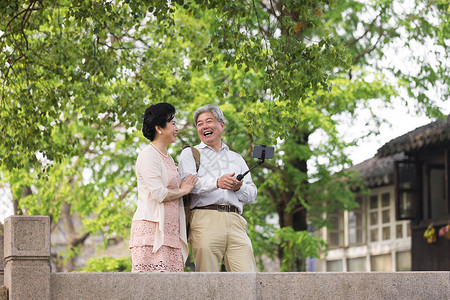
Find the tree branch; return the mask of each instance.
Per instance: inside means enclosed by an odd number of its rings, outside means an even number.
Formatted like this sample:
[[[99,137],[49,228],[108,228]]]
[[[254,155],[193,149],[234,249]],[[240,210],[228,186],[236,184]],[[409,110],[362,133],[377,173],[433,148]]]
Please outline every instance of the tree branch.
[[[269,163],[265,163],[261,164],[261,167],[265,168],[272,171],[278,171],[280,168],[276,166],[268,164]]]
[[[71,246],[75,247],[79,245],[84,243],[86,239],[90,236],[90,233],[86,233],[81,236],[77,236],[79,237],[73,239],[70,243]]]
[[[89,237],[90,233],[85,233],[81,236],[77,234],[73,220],[73,216],[70,212],[71,208],[71,204],[64,202],[63,205],[63,209],[62,207],[61,213],[67,227],[68,239],[68,244],[74,247],[84,243],[85,240]]]
[[[379,43],[381,39],[389,33],[395,32],[395,30],[392,30],[386,33],[383,33],[383,29],[381,27],[379,30],[379,36],[377,40],[373,46],[369,48],[358,54],[352,62],[353,65],[357,64],[360,59],[367,54],[369,54],[376,49],[377,44]]]
[[[364,33],[359,37],[355,39],[354,39],[347,44],[349,46],[351,46],[355,44],[359,41],[365,36],[366,36],[368,32],[372,29],[377,19],[380,17],[381,13],[381,11],[372,21],[366,29]]]
[[[119,200],[122,200],[129,194],[130,190],[127,186],[127,189],[121,193],[120,197],[119,195]]]

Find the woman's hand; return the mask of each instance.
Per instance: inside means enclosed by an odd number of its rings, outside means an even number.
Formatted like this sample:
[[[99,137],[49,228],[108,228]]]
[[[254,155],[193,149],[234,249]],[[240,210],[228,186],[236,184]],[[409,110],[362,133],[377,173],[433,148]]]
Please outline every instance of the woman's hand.
[[[183,180],[181,184],[180,189],[182,191],[183,195],[189,194],[195,185],[195,184],[198,180],[198,176],[195,174],[190,174]]]
[[[197,175],[192,174],[190,175],[189,175],[183,180],[179,189],[173,189],[175,190],[169,189],[169,190],[166,196],[163,200],[163,202],[173,201],[175,200],[179,200],[180,198],[181,197],[190,193],[198,179]]]

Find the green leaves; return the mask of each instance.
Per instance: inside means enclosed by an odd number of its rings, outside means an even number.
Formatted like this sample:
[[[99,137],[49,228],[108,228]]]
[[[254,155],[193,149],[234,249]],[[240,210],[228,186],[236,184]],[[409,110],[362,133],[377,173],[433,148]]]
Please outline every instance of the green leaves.
[[[309,233],[305,231],[295,231],[290,227],[284,227],[275,231],[274,235],[268,240],[280,244],[284,254],[281,264],[280,270],[283,272],[295,270],[299,271],[297,264],[304,268],[306,267],[299,262],[299,260],[309,257],[314,258],[319,258],[320,251],[324,248],[325,244],[323,240],[313,236]]]
[[[130,258],[120,258],[104,257],[99,258],[92,258],[88,259],[86,265],[81,272],[131,272],[132,267],[132,263]]]

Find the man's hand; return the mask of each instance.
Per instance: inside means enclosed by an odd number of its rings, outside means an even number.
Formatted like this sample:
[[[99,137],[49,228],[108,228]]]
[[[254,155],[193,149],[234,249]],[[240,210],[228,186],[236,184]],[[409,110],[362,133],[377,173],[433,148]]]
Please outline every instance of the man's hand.
[[[234,176],[235,176],[235,173],[230,173],[232,174],[226,174],[217,179],[217,187],[223,189],[231,190],[235,191],[239,190],[242,185],[243,182],[242,181],[238,181]]]
[[[238,181],[237,178],[233,189],[235,191],[236,191],[240,189],[243,183],[243,181]]]

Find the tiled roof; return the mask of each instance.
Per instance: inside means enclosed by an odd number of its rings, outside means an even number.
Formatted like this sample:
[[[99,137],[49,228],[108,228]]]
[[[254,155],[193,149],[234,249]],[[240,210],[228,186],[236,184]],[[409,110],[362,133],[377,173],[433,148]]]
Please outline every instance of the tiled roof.
[[[450,114],[446,120],[439,120],[423,126],[419,127],[414,130],[409,132],[390,141],[378,149],[377,153],[374,157],[352,167],[348,170],[355,170],[359,171],[359,176],[367,182],[367,188],[393,184],[394,161],[402,160],[407,158],[408,153],[418,151],[433,146],[450,145]]]
[[[396,153],[418,151],[433,146],[438,146],[444,144],[450,144],[450,114],[446,120],[439,120],[423,126],[419,127],[414,130],[407,133],[390,141],[378,149],[376,156],[382,158]]]
[[[393,155],[381,158],[375,157],[362,162],[348,169],[351,170],[355,170],[359,171],[359,177],[365,180],[367,184],[366,186],[370,188],[380,186],[393,184],[394,161],[406,159],[405,153],[398,153]]]

